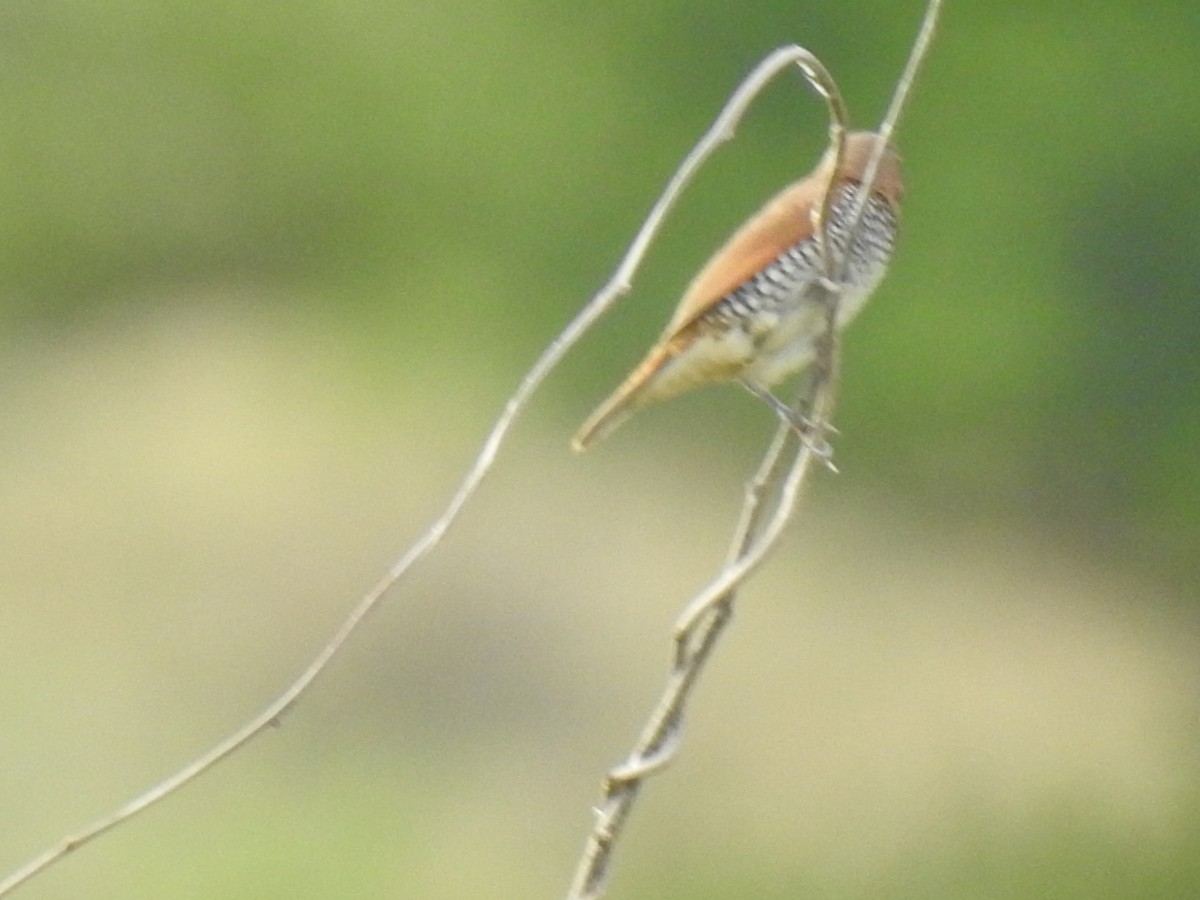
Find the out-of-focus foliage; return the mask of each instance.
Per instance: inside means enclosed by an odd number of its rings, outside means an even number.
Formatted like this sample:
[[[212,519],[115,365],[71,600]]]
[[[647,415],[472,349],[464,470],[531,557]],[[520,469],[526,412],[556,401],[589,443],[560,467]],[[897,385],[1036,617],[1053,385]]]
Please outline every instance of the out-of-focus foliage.
[[[668,176],[744,73],[772,47],[798,41],[818,54],[838,78],[859,126],[880,116],[919,22],[920,6],[890,2],[503,2],[17,0],[0,5],[0,529],[8,553],[0,571],[5,759],[0,870],[119,800],[221,734],[297,667],[346,605],[434,511],[520,372],[609,273]],[[692,735],[727,807],[685,795],[701,776],[688,769],[632,836],[624,876],[682,896],[1178,897],[1196,890],[1196,773],[1178,769],[1200,742],[1175,713],[1197,680],[1192,658],[1200,564],[1200,178],[1200,18],[1193,3],[947,3],[941,32],[899,133],[908,186],[901,244],[890,276],[846,339],[837,449],[842,476],[818,487],[847,558],[823,560],[859,589],[884,595],[908,573],[904,614],[865,601],[796,621],[796,646],[768,627],[775,662],[816,704],[757,762],[718,758],[774,728],[770,716]],[[773,86],[677,209],[632,294],[563,367],[510,452],[513,463],[435,572],[411,591],[428,599],[364,640],[365,656],[328,676],[328,700],[282,736],[292,756],[221,773],[149,818],[28,889],[29,896],[459,896],[560,890],[599,774],[634,728],[665,656],[668,609],[707,572],[770,416],[740,392],[713,389],[643,415],[594,456],[566,458],[566,436],[656,335],[693,268],[762,199],[812,164],[824,141],[823,107],[792,79]],[[1034,572],[973,646],[1013,665],[962,663],[955,575],[933,575],[944,551],[968,601],[990,584],[979,572]],[[586,605],[601,587],[648,585],[664,607],[622,628]],[[698,823],[655,868],[656,841],[679,812],[747,819],[728,845]],[[1044,708],[991,732],[993,686]],[[1043,588],[1048,639],[1022,682],[1022,649],[1036,642]],[[922,631],[926,586],[949,626]],[[816,515],[800,527],[808,545],[831,541]],[[878,724],[901,708],[929,732]],[[857,698],[911,677],[915,693]],[[1095,821],[1120,821],[1137,808],[1128,841]],[[845,755],[836,735],[887,744]],[[795,646],[829,667],[789,669]],[[860,640],[880,642],[871,665],[855,666]],[[1109,724],[1100,698],[1116,695],[1123,719]],[[775,807],[755,826],[744,797]],[[966,726],[947,711],[962,684]],[[874,630],[890,622],[912,657]],[[808,765],[838,788],[805,787]],[[814,627],[847,655],[825,658]],[[581,618],[597,645],[572,643]],[[1003,785],[1029,791],[1006,807]]]

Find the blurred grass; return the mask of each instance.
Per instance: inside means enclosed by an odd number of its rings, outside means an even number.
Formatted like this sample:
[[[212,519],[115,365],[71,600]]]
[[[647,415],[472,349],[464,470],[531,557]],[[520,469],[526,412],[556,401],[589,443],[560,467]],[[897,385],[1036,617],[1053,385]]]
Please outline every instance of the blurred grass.
[[[881,111],[920,12],[890,4],[761,4],[733,15],[720,3],[611,4],[577,10],[537,3],[383,4],[371,0],[261,4],[53,0],[0,7],[0,536],[8,550],[0,565],[3,870],[162,775],[243,719],[300,667],[345,609],[437,510],[520,372],[612,267],[666,177],[742,74],[772,46],[800,41],[834,69],[861,125]],[[889,281],[847,339],[836,479],[822,478],[789,546],[747,593],[742,618],[703,690],[680,764],[648,792],[618,862],[614,896],[1181,897],[1197,880],[1196,627],[1200,411],[1194,158],[1200,23],[1189,3],[1156,4],[1151,13],[1108,1],[1085,9],[952,4],[900,138],[910,182],[901,247]],[[656,333],[693,267],[761,199],[812,162],[823,138],[819,103],[778,84],[680,205],[633,296],[582,346],[530,413],[478,503],[392,611],[378,617],[282,730],[171,802],[27,887],[28,897],[521,896],[561,892],[603,769],[617,759],[658,687],[673,609],[713,569],[768,417],[735,391],[711,390],[644,415],[594,456],[568,457],[566,435]]]

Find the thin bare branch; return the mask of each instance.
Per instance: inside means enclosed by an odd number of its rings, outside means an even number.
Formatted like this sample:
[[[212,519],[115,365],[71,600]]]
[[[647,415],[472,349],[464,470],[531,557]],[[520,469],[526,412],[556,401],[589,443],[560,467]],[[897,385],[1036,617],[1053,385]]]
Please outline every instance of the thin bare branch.
[[[834,152],[833,164],[830,168],[829,179],[822,196],[822,202],[817,205],[813,223],[819,252],[824,272],[834,272],[833,248],[828,238],[826,225],[833,194],[829,189],[837,172],[841,170],[845,134],[848,129],[849,114],[836,82],[826,68],[816,57],[808,53],[808,58],[797,60],[798,67],[811,88],[827,101],[829,121],[829,146]]]
[[[798,62],[812,78],[819,78],[820,64],[807,51],[795,46],[780,48],[765,59],[738,88],[711,127],[684,160],[647,216],[610,280],[601,289],[549,345],[521,381],[485,441],[475,461],[442,513],[357,604],[303,672],[257,715],[193,761],[102,818],[65,837],[0,880],[1,898],[77,849],[156,804],[200,776],[280,720],[306,692],[362,622],[391,593],[413,566],[437,546],[490,471],[509,431],[540,385],[585,332],[631,288],[632,279],[668,213],[704,161],[723,143],[730,140],[752,98],[784,68]],[[841,101],[828,97],[830,104]]]
[[[848,218],[848,232],[856,233],[878,174],[878,170],[886,147],[890,144],[892,135],[898,123],[919,71],[934,37],[943,0],[929,0],[920,28],[914,42],[904,69],[898,81],[888,108],[877,132],[883,140],[877,141],[863,174],[863,187]],[[848,255],[843,258],[840,273],[844,274],[848,261]]]

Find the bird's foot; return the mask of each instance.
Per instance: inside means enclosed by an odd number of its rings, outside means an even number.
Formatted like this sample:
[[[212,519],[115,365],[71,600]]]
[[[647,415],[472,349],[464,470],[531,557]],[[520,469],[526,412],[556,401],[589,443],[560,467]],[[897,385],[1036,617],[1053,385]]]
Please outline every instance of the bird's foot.
[[[747,389],[773,409],[783,422],[790,426],[805,447],[829,470],[836,473],[838,469],[833,462],[833,446],[825,439],[825,435],[838,433],[836,427],[824,419],[811,417],[787,405],[768,390],[748,382],[742,382]]]

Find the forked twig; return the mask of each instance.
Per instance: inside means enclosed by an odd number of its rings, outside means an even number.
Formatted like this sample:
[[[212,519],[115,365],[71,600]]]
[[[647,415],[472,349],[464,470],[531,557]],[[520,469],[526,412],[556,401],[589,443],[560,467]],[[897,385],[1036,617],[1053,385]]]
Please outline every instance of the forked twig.
[[[774,547],[795,510],[803,484],[822,445],[832,414],[840,359],[836,325],[840,290],[846,276],[848,252],[838,261],[826,231],[832,176],[815,221],[828,294],[825,303],[825,328],[815,360],[796,400],[813,426],[799,441],[789,423],[780,424],[747,490],[727,562],[714,579],[689,602],[676,622],[674,663],[665,687],[627,759],[609,771],[591,830],[568,891],[568,900],[593,900],[603,894],[612,855],[645,779],[659,771],[672,759],[682,737],[682,720],[691,691],[732,615],[733,603],[739,586]],[[876,178],[880,161],[932,38],[942,0],[929,0],[920,30],[879,132],[882,137],[869,160],[846,233],[845,248],[851,247]],[[839,93],[823,67],[800,66],[811,85],[828,100],[830,109],[830,145],[835,155],[833,172],[839,171],[846,117]]]
[[[819,62],[801,47],[792,46],[773,51],[740,85],[713,124],[681,164],[648,215],[611,278],[543,352],[519,384],[490,431],[477,458],[441,514],[426,531],[358,602],[313,660],[289,686],[253,718],[191,762],[105,816],[62,839],[0,880],[1,898],[74,851],[163,800],[218,764],[271,726],[276,724],[301,698],[366,617],[378,607],[417,562],[434,549],[468,503],[491,468],[506,435],[541,383],[587,330],[631,288],[633,277],[669,211],[702,164],[721,144],[731,139],[749,103],[783,68],[799,63],[811,77],[819,78],[824,71]]]

